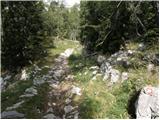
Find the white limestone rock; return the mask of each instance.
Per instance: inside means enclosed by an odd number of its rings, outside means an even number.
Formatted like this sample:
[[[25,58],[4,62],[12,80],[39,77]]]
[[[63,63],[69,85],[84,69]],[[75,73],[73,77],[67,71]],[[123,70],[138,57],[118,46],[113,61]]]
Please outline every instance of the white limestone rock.
[[[159,102],[158,104],[159,100],[158,101],[159,93],[159,88],[154,87],[150,86],[147,86],[143,88],[140,93],[138,100],[137,100],[135,105],[136,109],[136,117],[139,119],[148,119],[159,118]]]
[[[73,86],[71,92],[73,94],[75,94],[81,96],[81,89],[79,87]]]
[[[111,83],[116,83],[120,78],[120,72],[117,70],[116,69],[112,69],[111,72]]]
[[[121,78],[122,82],[128,79],[128,73],[127,72],[123,72],[121,76]]]

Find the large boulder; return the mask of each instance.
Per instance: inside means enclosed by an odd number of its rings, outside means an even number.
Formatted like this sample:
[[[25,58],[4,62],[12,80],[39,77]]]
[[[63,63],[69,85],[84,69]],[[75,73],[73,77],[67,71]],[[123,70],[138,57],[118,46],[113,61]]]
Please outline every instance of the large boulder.
[[[147,86],[143,88],[140,93],[138,100],[137,100],[135,105],[136,111],[136,117],[140,119],[148,119],[159,118],[159,105],[158,101],[159,103],[158,97],[159,93],[157,92],[159,92],[159,88],[154,87],[150,86]]]

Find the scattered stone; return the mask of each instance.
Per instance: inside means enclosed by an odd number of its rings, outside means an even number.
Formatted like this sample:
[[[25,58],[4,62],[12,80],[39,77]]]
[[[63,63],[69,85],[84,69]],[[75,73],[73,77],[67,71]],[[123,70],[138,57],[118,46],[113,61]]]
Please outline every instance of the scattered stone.
[[[90,80],[96,80],[98,78],[95,76]]]
[[[78,119],[79,113],[75,113],[74,115],[74,119]]]
[[[83,74],[86,75],[88,74],[88,71],[87,71]]]
[[[154,64],[152,64],[150,63],[147,67],[148,74],[150,74],[154,72]]]
[[[48,106],[52,106],[50,102],[48,102]]]
[[[66,114],[72,111],[73,109],[74,108],[70,105],[64,107],[65,114]]]
[[[37,94],[37,90],[33,87],[29,87],[31,88],[28,88],[24,91],[27,93],[35,94],[36,95]]]
[[[110,77],[110,71],[106,71],[106,72],[103,78],[103,81],[108,80]]]
[[[57,105],[55,104],[57,103],[52,103],[53,106]]]
[[[24,118],[24,114],[20,113],[16,111],[4,111],[4,113],[3,111],[1,115],[2,119],[13,119],[20,118]]]
[[[22,71],[20,80],[25,80],[29,77],[28,76],[25,69],[23,70]]]
[[[71,101],[71,99],[67,98],[65,101],[66,104],[69,104]]]
[[[21,97],[32,97],[38,94],[36,89],[33,87],[29,87],[31,88],[27,88],[25,91],[25,94],[20,96]]]
[[[141,51],[145,50],[146,46],[145,47],[144,43],[140,43],[138,46],[138,50]]]
[[[102,63],[100,69],[100,71],[104,74],[112,69],[112,67],[109,62],[104,62],[106,63]]]
[[[123,72],[121,76],[122,80],[122,82],[128,79],[128,73],[127,72]]]
[[[66,49],[64,53],[61,53],[61,56],[67,57],[67,58],[73,53],[74,49],[70,48],[67,49],[67,51]]]
[[[101,75],[103,74],[99,73],[95,75],[97,76],[95,77],[98,77],[103,76]]]
[[[42,118],[49,119],[56,119],[57,117],[53,114],[51,113],[46,115]]]
[[[139,119],[148,119],[159,118],[159,102],[158,98],[159,94],[159,88],[154,87],[150,86],[147,86],[143,88],[140,93],[138,100],[137,100],[135,105],[136,109],[136,117]]]
[[[111,72],[111,83],[116,83],[120,78],[120,72],[117,70],[116,69],[112,69]]]
[[[62,75],[63,77],[64,72],[65,74],[64,70],[60,69],[59,69],[55,71],[54,72],[54,76],[60,78]]]
[[[128,52],[128,56],[133,55],[134,51],[130,50],[126,51]]]
[[[69,80],[74,80],[74,75],[69,75],[64,79]]]
[[[21,103],[22,105],[25,101],[24,100],[22,101],[17,103],[10,107],[7,107],[6,110],[9,111],[10,110],[15,109],[21,106]]]
[[[46,82],[45,81],[45,80],[41,78],[36,78],[38,79],[34,79],[33,82],[34,85],[40,85]]]
[[[52,113],[53,112],[53,108],[51,106],[47,111],[47,113]]]
[[[98,54],[97,61],[100,65],[101,64],[106,60],[105,56],[99,55]]]
[[[0,81],[1,83],[0,87],[3,92],[5,89],[6,84],[7,86],[7,81],[3,81],[5,80],[1,78]]]
[[[153,57],[152,64],[153,62],[153,64],[158,66],[159,64],[159,53],[156,53]]]
[[[56,84],[50,84],[50,88],[51,87],[55,89],[58,89],[58,85]]]
[[[42,68],[49,68],[49,66],[45,66]]]
[[[98,74],[97,73],[97,70],[96,70],[91,73],[94,75]]]
[[[8,75],[3,79],[4,81],[10,79],[12,76],[11,75]]]
[[[73,86],[71,92],[73,94],[79,95],[80,97],[81,93],[81,89],[79,87]]]
[[[98,70],[100,68],[97,66],[93,66],[88,69],[92,70]]]

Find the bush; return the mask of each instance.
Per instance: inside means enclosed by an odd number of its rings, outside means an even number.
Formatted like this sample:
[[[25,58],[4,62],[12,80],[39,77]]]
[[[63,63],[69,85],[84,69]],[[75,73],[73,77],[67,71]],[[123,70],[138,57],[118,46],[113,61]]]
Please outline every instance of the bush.
[[[43,45],[44,35],[43,26],[43,22],[41,17],[41,13],[43,12],[44,7],[42,1],[27,1],[29,2],[21,1],[2,1],[2,66],[6,69],[15,69],[19,67],[22,67],[28,64],[29,62],[40,58],[40,55],[43,55],[45,52]]]

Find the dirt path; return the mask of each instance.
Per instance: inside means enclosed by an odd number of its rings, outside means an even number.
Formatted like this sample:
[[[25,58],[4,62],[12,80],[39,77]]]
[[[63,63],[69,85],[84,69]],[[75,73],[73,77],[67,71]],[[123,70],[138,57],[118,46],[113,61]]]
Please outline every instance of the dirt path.
[[[78,106],[77,106],[74,104],[72,99],[76,96],[74,95],[81,95],[80,90],[81,92],[81,89],[77,87],[72,85],[73,76],[72,75],[68,75],[70,74],[70,70],[68,64],[68,57],[73,53],[73,49],[69,48],[70,49],[65,50],[65,52],[60,54],[61,55],[57,58],[55,60],[54,66],[48,73],[51,77],[52,75],[54,79],[48,81],[50,87],[50,91],[48,94],[48,103],[46,107],[46,113],[44,117],[43,118],[51,119],[56,118],[78,118],[79,113],[78,110]],[[67,84],[63,83],[67,80]]]

